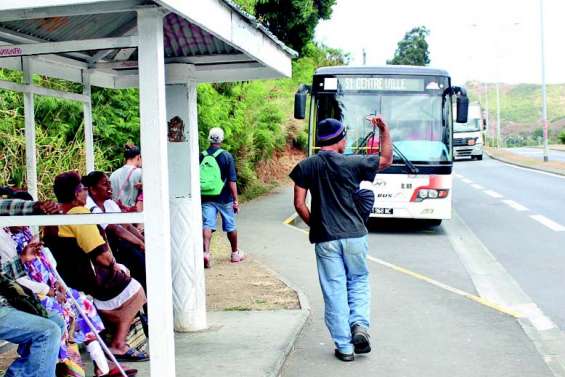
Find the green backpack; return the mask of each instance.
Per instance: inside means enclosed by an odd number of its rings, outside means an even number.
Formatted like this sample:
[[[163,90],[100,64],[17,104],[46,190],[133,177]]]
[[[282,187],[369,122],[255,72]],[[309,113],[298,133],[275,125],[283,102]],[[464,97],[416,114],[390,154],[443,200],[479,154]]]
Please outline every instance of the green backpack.
[[[202,152],[203,158],[200,164],[200,180],[201,194],[205,196],[219,196],[225,184],[225,180],[222,180],[220,167],[217,161],[217,157],[224,152],[222,149],[218,149],[215,153],[211,155],[206,151]]]

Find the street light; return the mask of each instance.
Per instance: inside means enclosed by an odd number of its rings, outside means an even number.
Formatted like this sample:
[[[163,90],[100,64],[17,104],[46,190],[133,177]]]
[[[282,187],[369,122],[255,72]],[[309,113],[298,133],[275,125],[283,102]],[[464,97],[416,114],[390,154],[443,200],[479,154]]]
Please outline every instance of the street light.
[[[543,128],[544,150],[544,162],[549,161],[548,133],[547,105],[547,95],[545,73],[545,63],[544,30],[544,1],[540,0],[540,27],[541,49],[542,92],[543,105],[542,106]]]

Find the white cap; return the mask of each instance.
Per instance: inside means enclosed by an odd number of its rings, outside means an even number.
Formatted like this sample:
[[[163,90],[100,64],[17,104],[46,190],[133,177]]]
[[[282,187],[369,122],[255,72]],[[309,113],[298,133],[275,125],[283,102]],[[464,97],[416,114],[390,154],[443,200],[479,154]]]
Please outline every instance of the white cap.
[[[211,129],[210,128],[208,139],[209,142],[216,144],[222,143],[224,139],[224,132],[221,128],[215,127]]]

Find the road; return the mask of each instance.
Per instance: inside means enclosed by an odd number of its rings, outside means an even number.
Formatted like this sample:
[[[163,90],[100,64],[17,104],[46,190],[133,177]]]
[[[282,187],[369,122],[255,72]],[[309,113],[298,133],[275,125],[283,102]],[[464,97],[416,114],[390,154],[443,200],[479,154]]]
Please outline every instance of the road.
[[[506,148],[507,151],[524,156],[538,159],[543,160],[543,149],[539,148],[521,147],[517,148]],[[549,149],[549,159],[552,160],[565,162],[565,151],[560,151]]]
[[[323,321],[323,304],[317,279],[313,250],[304,233],[281,222],[292,213],[291,192],[287,189],[248,204],[240,215],[240,235],[242,242],[252,255],[283,275],[310,298],[312,315],[285,366],[283,376],[343,376],[380,375],[389,377],[456,376],[564,376],[551,370],[553,351],[544,350],[536,334],[556,344],[562,333],[556,326],[565,329],[565,189],[565,179],[509,166],[487,158],[482,161],[456,162],[454,181],[454,218],[435,229],[426,229],[407,222],[378,223],[373,225],[369,236],[372,295],[372,309],[374,352],[349,364],[335,362],[332,353],[333,347]],[[529,315],[527,320],[512,318],[513,308]],[[480,295],[484,300],[470,300],[461,294]],[[488,305],[494,302],[502,305],[494,309]]]

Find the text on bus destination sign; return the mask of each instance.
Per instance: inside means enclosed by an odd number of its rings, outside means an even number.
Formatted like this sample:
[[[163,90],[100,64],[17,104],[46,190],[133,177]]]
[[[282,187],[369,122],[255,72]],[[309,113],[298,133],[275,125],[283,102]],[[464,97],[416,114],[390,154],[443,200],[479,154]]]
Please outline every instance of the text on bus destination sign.
[[[386,78],[382,77],[374,77],[370,78],[366,77],[359,77],[357,78],[339,78],[338,81],[341,90],[348,91],[352,90],[369,91],[424,91],[425,83],[423,79]]]

